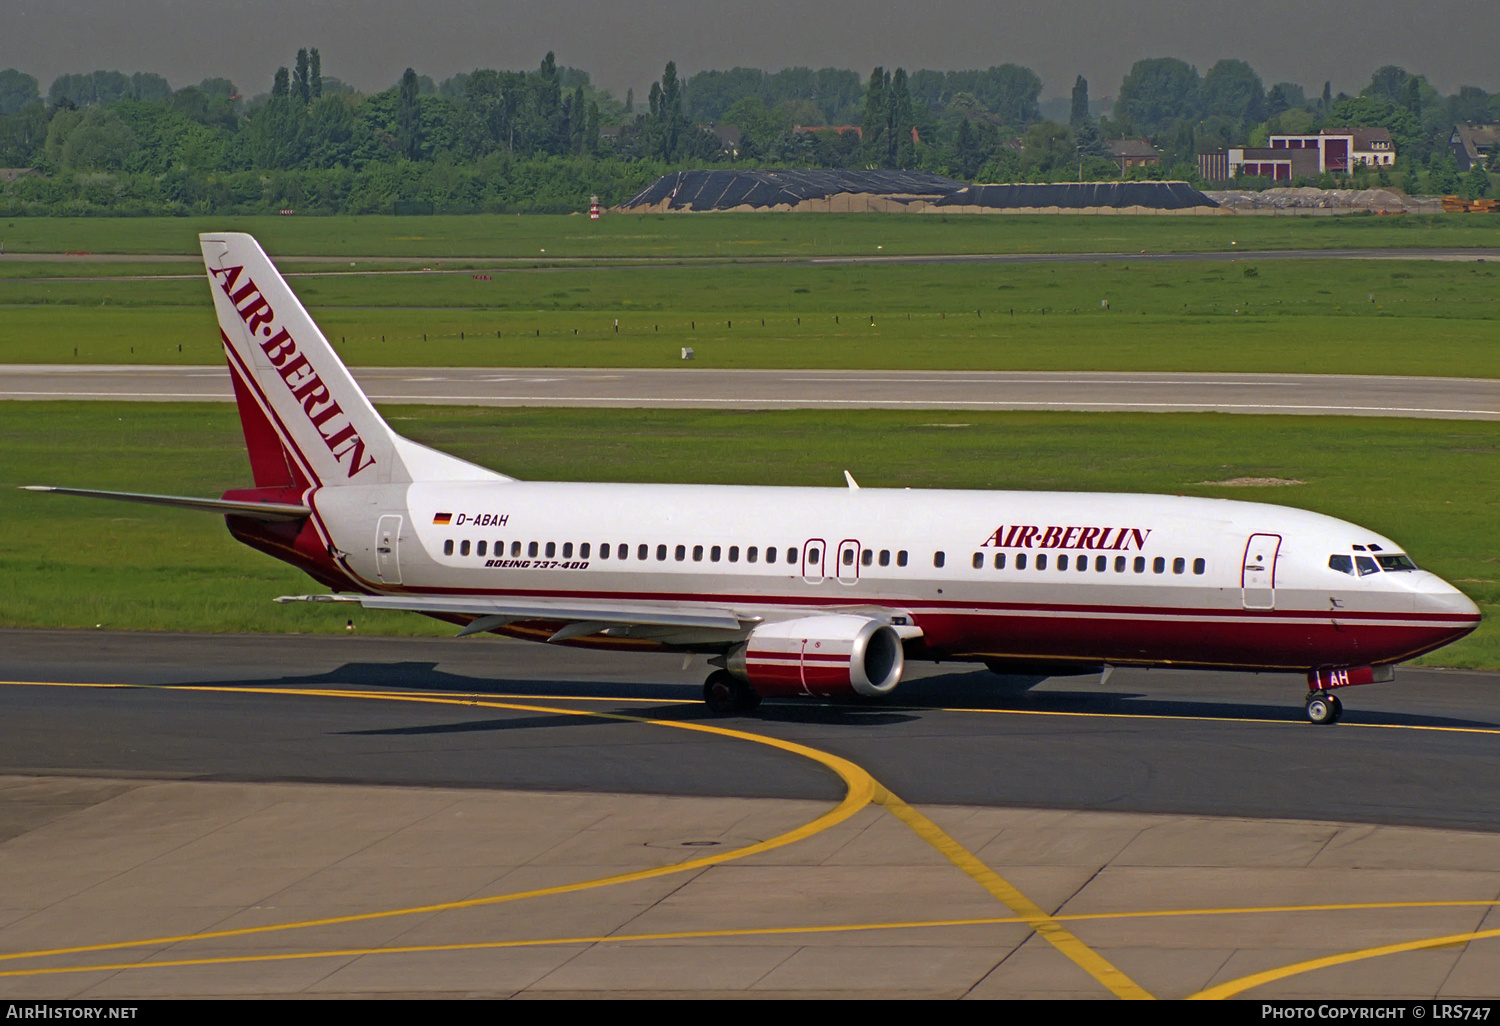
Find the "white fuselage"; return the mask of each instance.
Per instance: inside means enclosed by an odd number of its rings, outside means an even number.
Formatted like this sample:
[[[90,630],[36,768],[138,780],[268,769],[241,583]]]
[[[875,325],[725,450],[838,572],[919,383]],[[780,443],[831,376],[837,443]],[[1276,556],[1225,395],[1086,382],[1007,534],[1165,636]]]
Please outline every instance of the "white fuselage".
[[[1227,500],[1128,494],[502,482],[458,482],[318,490],[311,501],[353,587],[385,594],[501,596],[730,609],[747,620],[768,622],[821,612],[874,611],[921,628],[920,654],[933,658],[1066,661],[1298,670],[1395,662],[1438,646],[1474,629],[1479,610],[1457,590],[1424,570],[1345,573],[1330,566],[1330,556],[1389,556],[1402,551],[1393,542],[1355,524],[1292,508]],[[657,630],[594,636],[578,643],[714,647],[714,632]],[[551,627],[508,623],[507,633],[545,638]]]

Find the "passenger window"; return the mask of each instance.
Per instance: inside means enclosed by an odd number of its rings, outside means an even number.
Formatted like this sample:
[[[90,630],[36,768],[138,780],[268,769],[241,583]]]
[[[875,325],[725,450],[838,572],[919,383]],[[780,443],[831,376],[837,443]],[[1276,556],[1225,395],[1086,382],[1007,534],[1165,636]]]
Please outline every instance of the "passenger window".
[[[879,556],[879,565],[883,567],[889,566],[890,562],[890,550],[881,550]]]
[[[773,547],[767,547],[766,554],[766,562],[769,564],[773,564],[777,562],[778,553],[779,551],[776,547],[772,546]]]
[[[972,557],[972,567],[975,569],[982,569],[984,564],[984,554],[981,552],[975,552]]]
[[[556,543],[550,541],[546,543],[545,552],[545,557],[549,559],[555,558],[556,552]]]
[[[658,561],[665,561],[667,558],[667,547],[664,543],[657,546],[656,557]]]
[[[466,539],[460,542],[460,556],[468,556],[470,553],[470,541]]]
[[[1184,574],[1186,567],[1186,563],[1184,557],[1175,557],[1173,563],[1173,573],[1177,575]]]
[[[1035,566],[1038,571],[1042,571],[1047,568],[1048,558],[1044,552],[1036,556],[1036,561]]]
[[[993,558],[993,565],[995,570],[1003,570],[1006,566],[1006,554],[1003,552],[997,552]]]
[[[1101,555],[1096,557],[1095,564],[1095,568],[1096,572],[1106,572],[1108,564],[1108,558]]]
[[[844,566],[852,566],[854,563],[854,549],[845,549],[840,556],[842,556],[841,561]]]
[[[789,546],[786,552],[786,562],[789,564],[794,564],[797,560],[797,549]],[[819,555],[815,552],[812,558],[816,560]]]
[[[1202,558],[1195,558],[1193,565],[1193,573],[1196,575],[1203,575],[1206,571],[1206,561]]]
[[[476,555],[481,556],[485,556],[487,552],[487,541],[481,540],[477,543],[476,550]]]
[[[606,559],[610,558],[611,545],[607,543],[599,545],[599,555],[601,559]],[[625,546],[621,546],[622,550],[624,550]],[[585,555],[586,553],[586,545],[585,547]]]
[[[1021,570],[1027,569],[1028,557],[1026,553],[1018,553],[1016,560],[1016,569]]]
[[[942,568],[945,563],[945,552],[939,551],[934,553],[933,564],[935,568]]]
[[[1358,571],[1360,577],[1379,572],[1379,569],[1374,559],[1368,556],[1361,555],[1355,557],[1356,564]]]
[[[454,549],[454,543],[452,539],[447,539],[444,543],[443,553],[448,556],[453,555]]]
[[[1066,554],[1059,554],[1057,561],[1057,569],[1061,571],[1067,570],[1069,566],[1069,556]]]
[[[1127,563],[1127,558],[1123,556],[1116,556],[1114,564],[1114,571],[1117,573],[1123,573],[1126,571]]]
[[[866,549],[862,551],[861,560],[862,565],[868,567],[872,565],[874,556],[873,550]]]
[[[573,552],[573,543],[564,543],[562,555],[564,559],[571,559]]]
[[[1133,571],[1138,574],[1144,573],[1146,568],[1146,558],[1139,556],[1133,560]]]
[[[758,547],[754,546],[749,546],[746,551],[746,559],[748,563],[756,563],[758,556]]]
[[[715,545],[710,548],[710,561],[715,562],[719,562],[721,558],[722,550],[720,546]]]
[[[1159,574],[1164,573],[1166,564],[1164,557],[1155,557],[1153,564],[1153,573]]]
[[[644,561],[649,558],[649,546],[646,544],[640,544],[638,547],[637,556],[638,560]],[[665,559],[665,546],[659,548],[659,559]]]
[[[1081,572],[1083,571],[1087,571],[1089,567],[1089,561],[1087,556],[1081,556],[1076,557],[1076,569]]]
[[[511,547],[511,557],[518,557],[521,555],[522,547],[522,543],[519,541],[513,541]]]
[[[693,561],[698,562],[702,562],[704,551],[704,547],[701,545],[695,545],[693,548]]]
[[[816,565],[821,563],[821,551],[818,549],[811,549],[808,553],[808,561],[810,565]],[[787,563],[795,562],[795,550],[789,549],[787,556]]]
[[[686,557],[686,547],[683,545],[676,545],[674,554],[676,561],[684,561]],[[701,547],[700,549],[700,558],[701,556]]]
[[[589,543],[582,543],[579,547],[579,559],[586,560],[589,558],[591,549]]]
[[[496,557],[504,556],[505,547],[504,542],[498,540],[494,542],[493,552]]]
[[[740,551],[738,546],[730,546],[728,552],[728,561],[732,563],[738,563]]]
[[[908,560],[908,555],[906,550],[900,550],[897,554],[897,567],[906,567]]]

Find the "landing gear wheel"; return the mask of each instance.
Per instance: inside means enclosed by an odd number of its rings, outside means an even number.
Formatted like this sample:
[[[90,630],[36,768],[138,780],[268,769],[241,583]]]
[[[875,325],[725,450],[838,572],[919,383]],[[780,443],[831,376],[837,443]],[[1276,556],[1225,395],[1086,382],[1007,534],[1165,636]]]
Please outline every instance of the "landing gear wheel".
[[[759,706],[761,698],[745,683],[726,671],[718,670],[708,676],[704,686],[704,699],[711,713],[717,717],[752,711]]]
[[[1341,703],[1336,697],[1320,694],[1314,694],[1308,698],[1306,705],[1306,714],[1310,722],[1316,725],[1331,725],[1337,721],[1342,711]]]

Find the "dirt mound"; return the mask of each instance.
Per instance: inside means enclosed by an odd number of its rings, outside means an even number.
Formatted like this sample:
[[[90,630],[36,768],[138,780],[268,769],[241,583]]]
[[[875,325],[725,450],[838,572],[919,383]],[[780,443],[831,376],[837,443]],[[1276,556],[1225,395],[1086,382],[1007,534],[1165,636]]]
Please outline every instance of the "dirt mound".
[[[1413,198],[1393,189],[1344,190],[1303,187],[1299,188],[1277,188],[1260,191],[1239,190],[1209,191],[1204,194],[1228,209],[1236,211],[1284,211],[1288,212],[1313,211],[1343,212],[1366,211],[1393,213],[1437,212],[1441,209],[1439,201]]]
[[[1113,213],[1212,212],[1219,205],[1185,182],[1122,182],[1031,184],[969,184],[933,174],[887,170],[779,169],[701,169],[667,174],[615,209],[625,212],[718,211],[919,212],[955,213],[1033,212],[1038,213]]]

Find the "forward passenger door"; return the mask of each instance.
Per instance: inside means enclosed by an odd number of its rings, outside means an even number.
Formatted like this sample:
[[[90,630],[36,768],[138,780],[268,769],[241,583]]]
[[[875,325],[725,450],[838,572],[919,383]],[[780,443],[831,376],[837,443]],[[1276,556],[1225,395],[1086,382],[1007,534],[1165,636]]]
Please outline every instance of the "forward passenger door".
[[[1274,609],[1275,564],[1282,536],[1270,534],[1254,534],[1248,539],[1242,569],[1242,604],[1245,609]]]

